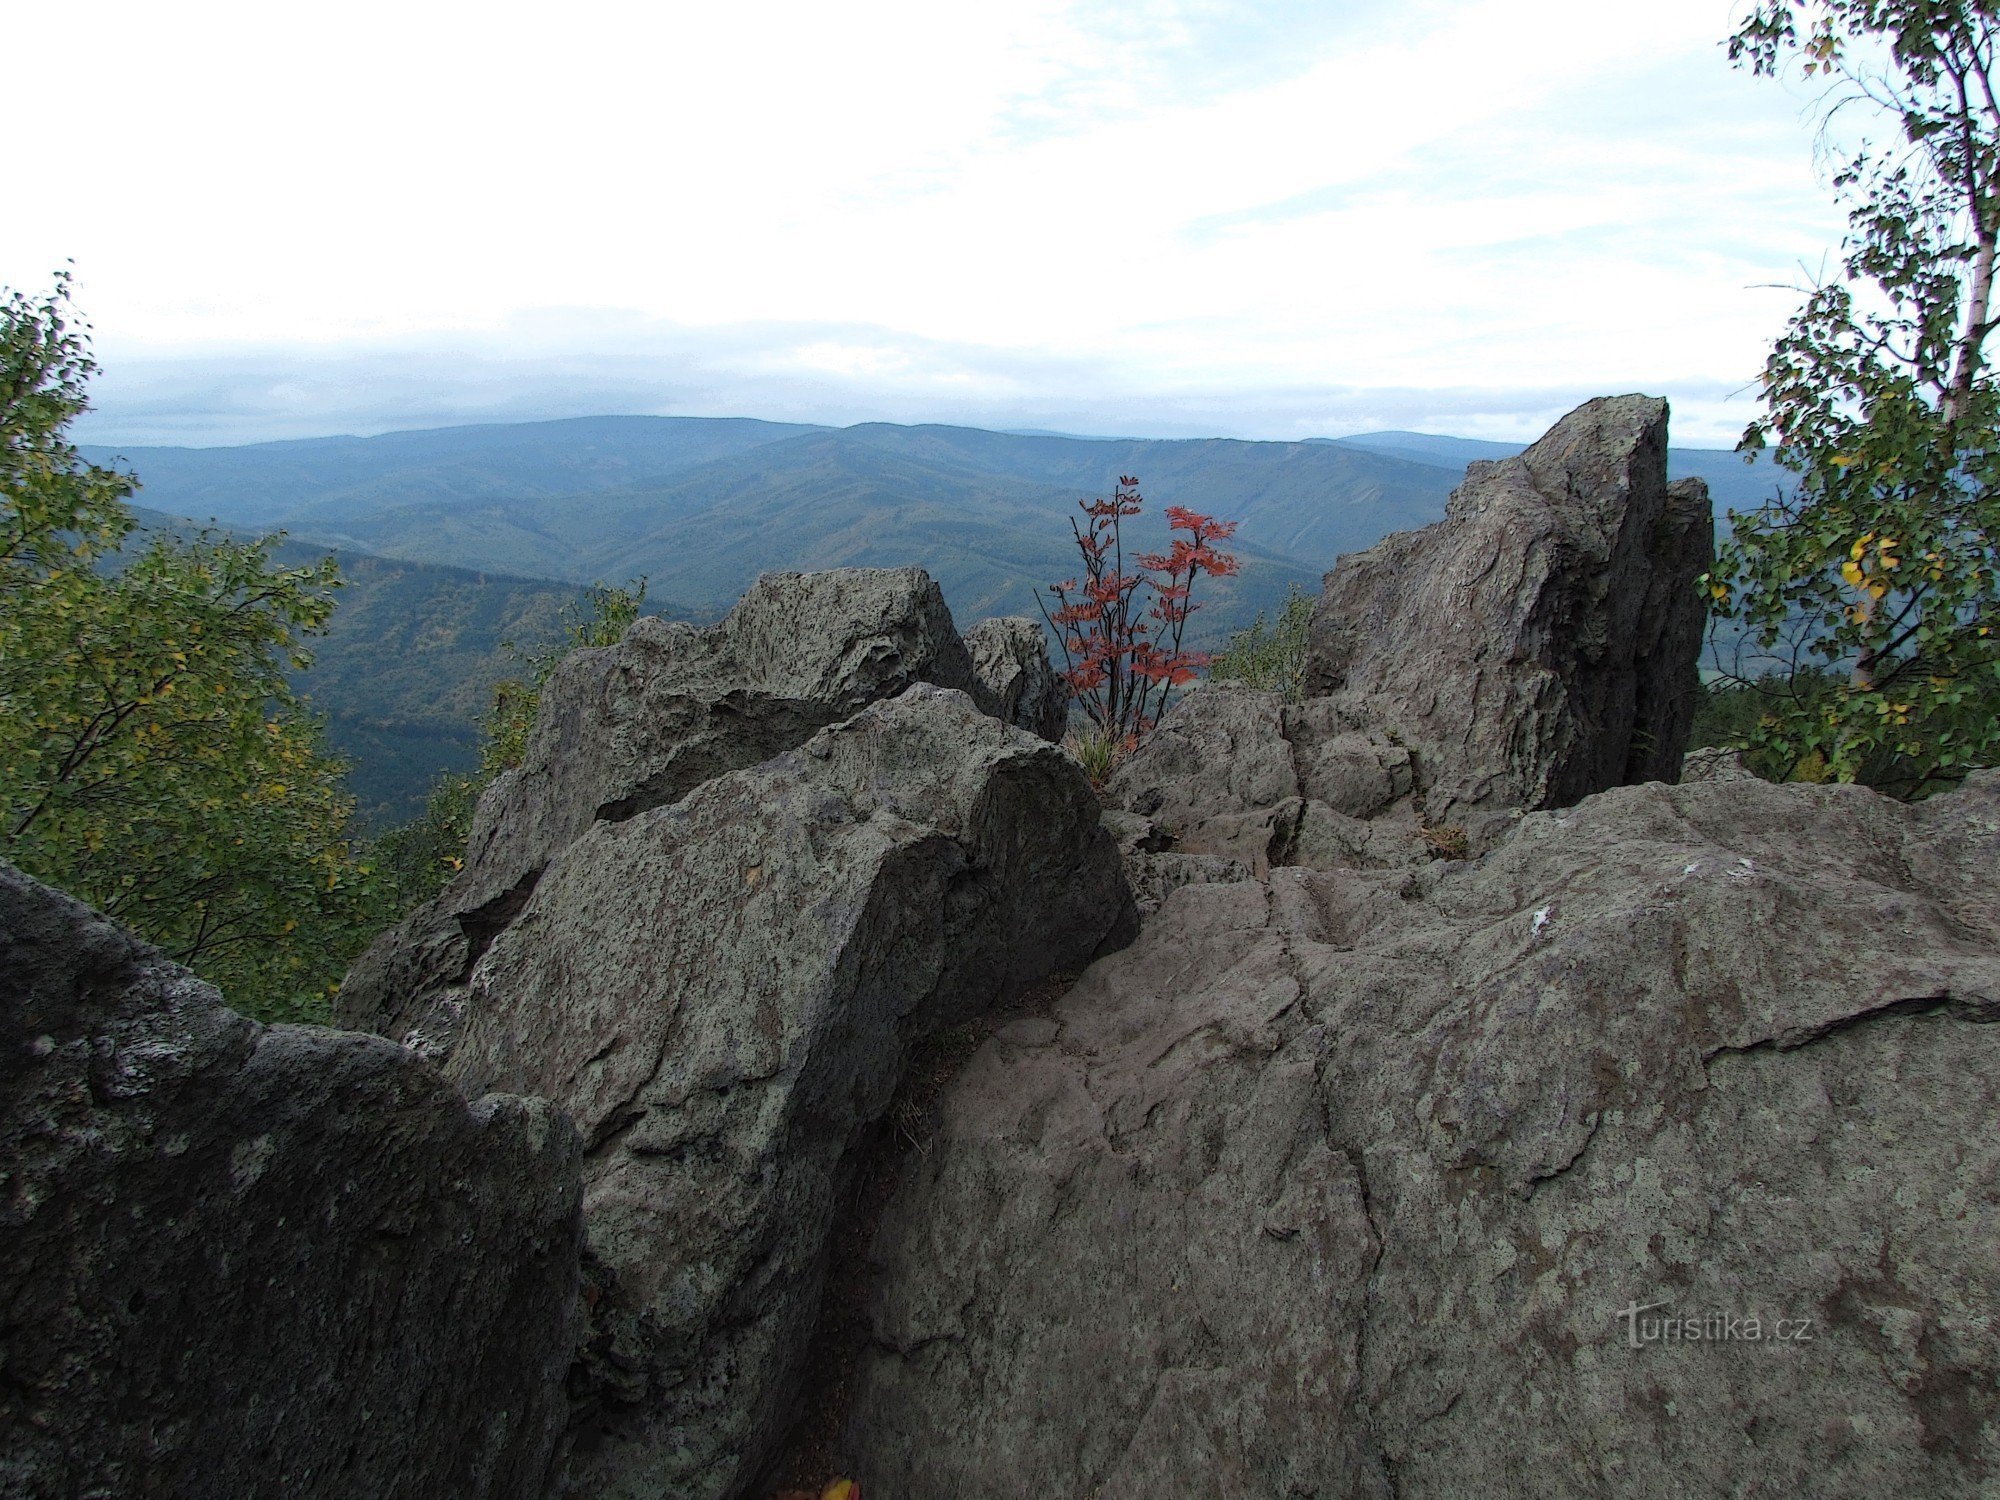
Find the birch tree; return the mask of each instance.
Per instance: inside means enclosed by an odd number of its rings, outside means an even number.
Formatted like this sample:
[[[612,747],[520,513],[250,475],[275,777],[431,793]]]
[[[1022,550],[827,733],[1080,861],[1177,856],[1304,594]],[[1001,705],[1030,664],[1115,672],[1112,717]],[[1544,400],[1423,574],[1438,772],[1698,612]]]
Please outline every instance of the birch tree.
[[[1996,542],[2000,542],[2000,409],[1990,365],[1996,242],[2000,242],[2000,104],[1995,85],[1996,6],[1959,0],[1810,0],[1810,4],[1758,3],[1728,43],[1731,60],[1761,76],[1795,75],[1821,90],[1827,142],[1872,126],[1876,138],[1834,155],[1834,187],[1850,211],[1838,272],[1811,286],[1762,370],[1763,413],[1744,434],[1743,450],[1770,448],[1798,482],[1758,512],[1737,515],[1706,584],[1718,617],[1742,621],[1761,650],[1792,659],[1748,745],[1769,770],[1811,779],[1861,780],[1902,796],[1920,795],[1977,767],[2000,763],[2000,656],[1996,656]]]

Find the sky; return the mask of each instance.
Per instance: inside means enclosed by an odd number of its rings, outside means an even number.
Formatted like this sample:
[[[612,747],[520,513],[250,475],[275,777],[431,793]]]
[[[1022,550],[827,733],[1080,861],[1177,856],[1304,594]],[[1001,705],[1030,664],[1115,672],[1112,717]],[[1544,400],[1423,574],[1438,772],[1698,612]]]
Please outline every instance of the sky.
[[[102,365],[79,437],[102,442],[208,444],[615,412],[958,424],[1118,435],[1293,439],[1399,428],[1525,441],[1588,396],[1638,390],[1672,399],[1677,444],[1728,447],[1755,411],[1755,374],[1805,280],[1837,248],[1844,221],[1815,158],[1810,96],[1730,68],[1720,44],[1743,6],[1730,0],[1267,0],[850,0],[846,3],[578,0],[565,4],[66,0],[9,16],[11,44],[10,117],[42,121],[44,146],[0,224],[0,285],[39,290],[67,262]]]

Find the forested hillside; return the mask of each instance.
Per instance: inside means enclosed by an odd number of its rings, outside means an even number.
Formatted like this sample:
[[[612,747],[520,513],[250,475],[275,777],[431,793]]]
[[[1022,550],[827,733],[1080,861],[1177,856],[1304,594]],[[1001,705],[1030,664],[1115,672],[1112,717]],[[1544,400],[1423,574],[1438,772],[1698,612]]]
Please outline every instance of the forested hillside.
[[[1295,443],[1091,438],[875,423],[836,429],[738,419],[607,417],[201,449],[86,449],[87,456],[135,473],[150,511],[205,519],[245,535],[284,527],[288,562],[334,551],[346,580],[332,626],[298,686],[328,719],[331,744],[355,764],[354,788],[365,815],[378,826],[410,816],[438,772],[465,769],[475,751],[475,719],[508,666],[501,644],[542,639],[584,584],[647,577],[654,608],[697,620],[719,617],[761,571],[921,563],[938,579],[959,623],[1036,611],[1035,590],[1077,570],[1068,524],[1078,500],[1135,473],[1150,504],[1127,537],[1136,551],[1165,543],[1163,507],[1173,503],[1239,521],[1240,576],[1207,581],[1190,639],[1211,646],[1264,612],[1274,616],[1292,584],[1312,592],[1337,556],[1437,518],[1468,462],[1518,451],[1510,445],[1410,432]],[[1674,450],[1672,471],[1708,478],[1721,509],[1758,504],[1778,471],[1722,451]]]
[[[1032,611],[1035,587],[1073,571],[1067,521],[1079,497],[1105,491],[1120,474],[1138,474],[1156,521],[1137,536],[1142,547],[1164,542],[1161,508],[1177,503],[1240,520],[1245,573],[1202,622],[1211,633],[1235,627],[1282,598],[1289,582],[1314,582],[1338,553],[1437,517],[1457,472],[1330,444],[1103,440],[871,424],[836,430],[717,419],[607,418],[211,449],[90,449],[90,456],[135,472],[149,507],[238,526],[283,526],[299,539],[381,556],[581,582],[649,576],[656,596],[697,615],[721,613],[761,570],[924,560],[961,620]]]
[[[562,610],[581,601],[583,590],[570,584],[383,558],[339,549],[333,553],[342,580],[326,633],[310,639],[312,665],[292,674],[293,684],[312,709],[326,718],[328,745],[350,763],[349,783],[364,822],[379,829],[407,821],[421,811],[425,791],[441,772],[468,770],[477,758],[478,722],[496,683],[516,670],[505,644],[531,647],[560,631]],[[201,529],[185,519],[134,506],[140,537],[162,530],[186,537]],[[326,548],[288,537],[273,548],[273,559],[287,567],[303,567],[329,554]]]

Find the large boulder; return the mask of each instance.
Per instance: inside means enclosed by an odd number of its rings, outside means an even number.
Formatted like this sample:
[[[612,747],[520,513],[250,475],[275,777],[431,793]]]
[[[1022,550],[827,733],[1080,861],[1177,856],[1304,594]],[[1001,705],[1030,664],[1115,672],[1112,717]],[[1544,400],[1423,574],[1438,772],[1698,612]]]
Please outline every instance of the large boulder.
[[[1913,808],[1862,790],[1737,780],[1614,789],[1561,814],[1529,814],[1485,860],[1397,872],[1279,868],[1262,880],[1177,889],[1135,946],[1094,966],[1047,1019],[1016,1022],[979,1051],[942,1100],[940,1129],[888,1207],[872,1251],[879,1270],[847,1444],[867,1489],[901,1497],[1054,1495],[1589,1496],[1982,1494],[2000,1471],[2000,1138],[2000,773]]]
[[[264,1027],[226,1009],[215,991],[81,904],[0,864],[0,1382],[0,1491],[10,1496],[221,1495],[252,1497],[539,1497],[546,1493],[569,1411],[565,1382],[580,1335],[580,1146],[566,1119],[539,1100],[492,1096],[470,1104],[429,1065],[387,1040],[299,1027]]]
[[[586,1216],[592,1254],[603,1271],[587,1385],[597,1409],[579,1431],[569,1488],[589,1497],[735,1496],[758,1477],[795,1406],[802,1358],[817,1314],[828,1246],[868,1128],[884,1115],[913,1045],[1131,937],[1132,909],[1116,850],[1082,771],[1056,747],[985,715],[964,694],[920,685],[820,733],[794,752],[712,780],[673,804],[594,824],[555,858],[520,912],[472,971],[466,1019],[448,1070],[469,1088],[538,1092],[569,1110],[586,1139]]]
[[[1562,807],[1605,788],[1676,777],[1698,695],[1697,666],[1706,610],[1694,585],[1712,561],[1714,520],[1702,481],[1666,482],[1668,403],[1657,398],[1626,396],[1588,401],[1517,458],[1471,464],[1442,521],[1339,560],[1313,613],[1306,673],[1309,693],[1343,692],[1369,698],[1373,718],[1418,751],[1425,773],[1429,814],[1438,823],[1464,823],[1499,810]]]
[[[614,648],[577,651],[561,663],[546,684],[520,767],[500,775],[479,800],[462,869],[443,893],[377,941],[354,965],[337,999],[336,1021],[410,1042],[434,1057],[446,1053],[462,1010],[466,983],[481,954],[520,911],[552,859],[598,822],[615,822],[676,801],[704,782],[796,747],[821,729],[920,680],[975,693],[990,710],[999,703],[980,683],[937,586],[920,568],[763,574],[721,623],[705,628],[641,617]]]
[[[1050,662],[1042,625],[1021,616],[982,620],[967,631],[964,638],[980,688],[991,700],[981,705],[1005,721],[1055,742],[1063,737],[1067,719],[1070,690]]]

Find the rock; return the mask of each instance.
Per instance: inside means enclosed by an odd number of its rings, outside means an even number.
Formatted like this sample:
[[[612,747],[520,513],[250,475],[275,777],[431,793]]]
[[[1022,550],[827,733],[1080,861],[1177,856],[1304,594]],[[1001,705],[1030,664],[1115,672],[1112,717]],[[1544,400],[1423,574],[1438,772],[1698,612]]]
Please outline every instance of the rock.
[[[1110,806],[1146,819],[1154,834],[1151,853],[1230,860],[1257,876],[1276,866],[1307,863],[1367,868],[1416,863],[1428,858],[1414,806],[1414,766],[1410,752],[1353,712],[1349,701],[1329,698],[1289,706],[1279,694],[1211,683],[1184,697],[1114,775],[1105,793]],[[1159,866],[1140,867],[1134,885],[1145,891]]]
[[[1755,779],[1755,773],[1748,768],[1740,751],[1719,747],[1704,747],[1689,751],[1684,758],[1679,779],[1683,782],[1744,780]]]
[[[1174,837],[1148,818],[1114,809],[1105,810],[1101,823],[1117,842],[1140,918],[1150,917],[1173,890],[1190,883],[1222,883],[1255,879],[1253,869],[1242,860],[1225,856],[1177,852],[1173,849]]]
[[[919,684],[759,766],[715,778],[676,803],[593,825],[555,859],[521,912],[474,969],[464,1029],[448,1068],[468,1088],[539,1092],[571,1112],[586,1139],[586,1215],[593,1254],[609,1273],[598,1311],[598,1410],[579,1432],[569,1489],[584,1496],[733,1497],[758,1478],[796,1403],[802,1355],[816,1318],[826,1255],[866,1131],[886,1110],[912,1045],[1132,936],[1132,910],[1114,846],[1082,771],[1058,748],[982,714],[967,695]]]
[[[614,648],[575,651],[549,677],[520,768],[501,774],[482,797],[474,817],[463,869],[444,892],[376,942],[354,965],[337,998],[337,1022],[409,1041],[434,1057],[445,1055],[462,1014],[466,982],[477,959],[521,910],[550,861],[597,822],[621,820],[676,801],[704,782],[796,747],[822,728],[919,680],[974,691],[973,665],[935,583],[918,568],[763,574],[721,624],[704,629],[643,616]]]
[[[1667,403],[1655,398],[1627,396],[1589,401],[1517,458],[1472,465],[1439,524],[1389,537],[1369,551],[1340,559],[1314,612],[1306,672],[1309,692],[1362,698],[1364,716],[1417,753],[1430,825],[1466,825],[1482,843],[1504,826],[1507,812],[1565,806],[1608,787],[1676,777],[1699,688],[1696,665],[1706,611],[1694,585],[1712,556],[1712,515],[1703,483],[1666,481]]]
[[[430,1066],[384,1039],[248,1021],[225,1008],[215,990],[75,901],[0,863],[0,1303],[5,1381],[0,1383],[0,1491],[10,1496],[211,1495],[283,1497],[541,1497],[569,1414],[564,1382],[579,1336],[580,1146],[566,1119],[539,1100],[491,1096],[470,1105]]]
[[[1040,1031],[1012,1027],[984,1045],[943,1097],[938,1133],[886,1209],[872,1252],[878,1271],[847,1441],[865,1490],[899,1496],[1150,1495],[1195,1486],[1218,1496],[1953,1494],[1980,1492],[2000,1470],[2000,1138],[2000,772],[1912,808],[1859,788],[1732,781],[1616,788],[1563,813],[1531,813],[1482,862],[1397,871],[1275,869],[1264,880],[1175,890],[1136,946],[1093,965]]]
[[[1306,674],[1312,698],[1289,706],[1280,695],[1211,684],[1182,698],[1121,768],[1106,791],[1112,806],[1150,819],[1160,839],[1132,868],[1143,898],[1159,885],[1161,853],[1235,860],[1259,875],[1274,867],[1381,868],[1483,852],[1527,810],[1561,806],[1617,784],[1677,777],[1696,696],[1704,608],[1694,584],[1712,554],[1712,522],[1703,485],[1666,483],[1666,402],[1641,396],[1589,402],[1517,459],[1472,465],[1443,522],[1340,560],[1315,611]]]
[[[1069,697],[1067,687],[1050,663],[1042,627],[1031,619],[1012,617],[983,620],[966,632],[964,640],[970,654],[983,708],[1000,719],[1051,741],[1061,741],[1066,725]]]

